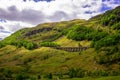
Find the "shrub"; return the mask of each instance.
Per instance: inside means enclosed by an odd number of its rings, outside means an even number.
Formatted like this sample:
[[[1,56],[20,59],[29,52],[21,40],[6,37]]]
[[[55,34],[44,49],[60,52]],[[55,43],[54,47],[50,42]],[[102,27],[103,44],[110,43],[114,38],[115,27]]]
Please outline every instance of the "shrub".
[[[0,48],[4,47],[6,45],[4,43],[0,42]]]
[[[22,40],[24,41],[20,40],[22,41],[13,41],[9,44],[12,45],[13,45],[17,47],[18,48],[22,47],[22,46],[26,48],[27,49],[31,50],[37,48],[37,44],[33,42]]]
[[[84,26],[74,26],[74,28],[69,31],[67,35],[68,40],[69,39],[78,40],[76,41],[87,40],[91,40],[96,41],[101,39],[108,35],[108,33],[104,31],[100,30],[95,30],[95,29]]]
[[[71,79],[72,78],[77,76],[77,73],[75,69],[74,68],[70,68],[72,69],[69,69],[69,73],[68,73]]]
[[[109,74],[109,72],[108,71],[100,70],[99,70],[94,72],[93,71],[92,76],[96,77],[94,76],[108,76]]]
[[[44,78],[52,79],[53,78],[53,74],[51,73],[47,73],[49,74],[44,75]]]
[[[24,74],[17,74],[16,76],[16,80],[25,80],[30,78],[28,75]]]
[[[60,32],[50,38],[46,40],[43,41],[48,42],[54,41],[63,35],[63,34],[64,33]]]
[[[29,43],[26,43],[26,45],[24,45],[25,48],[31,50],[36,48],[37,46],[37,44],[31,42],[27,42]]]
[[[41,79],[41,75],[39,75],[38,74],[37,79]]]
[[[70,78],[78,77],[81,78],[85,76],[85,71],[79,68],[73,68],[69,69],[69,72],[68,73]]]
[[[115,30],[119,30],[120,28],[120,22],[115,24],[111,27]]]
[[[61,80],[63,77],[63,73],[61,71],[58,75]]]
[[[120,54],[118,46],[114,46],[110,47],[105,47],[99,50],[99,53],[97,54],[95,60],[96,58],[97,63],[102,64],[104,64],[109,65],[114,63],[118,63],[120,59]],[[100,53],[101,53],[101,54],[100,55]]]
[[[0,68],[0,80],[3,80],[6,78],[13,78],[12,74],[14,73],[10,70],[5,68]],[[2,78],[3,78],[4,79],[2,79]]]
[[[0,80],[5,80],[6,78],[4,74],[0,73]]]
[[[102,47],[114,46],[115,45],[120,43],[120,34],[119,33],[115,34],[109,35],[105,37],[100,40],[96,41],[93,42],[92,45],[96,50],[101,48]]]
[[[103,18],[101,18],[100,23],[105,26],[112,26],[117,23],[119,22],[120,18],[119,16],[116,16],[120,14],[115,12],[111,14],[108,13],[108,14],[105,13]]]
[[[86,34],[92,32],[92,29],[90,28],[84,27],[86,26],[81,26],[75,25],[74,28],[69,31],[67,35],[67,38],[79,41],[79,40],[83,40],[86,39]]]
[[[111,73],[112,76],[116,76],[120,75],[120,71],[118,70],[119,71],[113,70]]]

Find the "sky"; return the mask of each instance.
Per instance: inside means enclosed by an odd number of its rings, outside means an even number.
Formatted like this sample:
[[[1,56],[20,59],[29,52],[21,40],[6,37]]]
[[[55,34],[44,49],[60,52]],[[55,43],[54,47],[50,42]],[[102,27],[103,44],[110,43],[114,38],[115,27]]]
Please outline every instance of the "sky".
[[[10,35],[16,31],[20,29],[28,27],[32,27],[42,23],[50,22],[54,22],[70,20],[77,19],[85,19],[87,20],[92,17],[99,14],[103,13],[108,10],[114,9],[116,7],[120,5],[120,0],[0,0],[0,40],[5,38],[6,37]]]

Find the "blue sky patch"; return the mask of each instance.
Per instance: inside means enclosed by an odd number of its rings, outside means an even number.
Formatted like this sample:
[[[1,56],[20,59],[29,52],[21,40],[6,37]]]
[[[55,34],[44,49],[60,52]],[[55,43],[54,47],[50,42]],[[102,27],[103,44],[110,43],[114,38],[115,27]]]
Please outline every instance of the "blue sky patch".
[[[109,1],[111,0],[102,0],[102,2]]]
[[[113,4],[120,4],[120,0],[114,0]]]
[[[12,32],[6,31],[1,30],[0,32],[5,33],[11,34],[10,33]]]
[[[111,4],[120,4],[120,0],[115,0],[111,2],[113,3]],[[102,2],[108,2],[112,0],[110,0],[102,0]]]
[[[36,2],[42,1],[46,1],[47,2],[54,1],[52,0],[32,0]]]
[[[112,8],[107,6],[106,4],[102,4],[102,7],[100,11],[102,12],[112,9]]]
[[[94,12],[88,11],[86,11],[85,14],[92,14]]]
[[[84,4],[83,8],[91,7],[91,5],[87,5],[89,4],[85,5]]]
[[[32,0],[35,2],[45,1],[48,2],[55,1],[53,0]],[[28,0],[23,0],[25,2]],[[29,1],[30,1],[31,0],[29,0]]]
[[[6,23],[7,21],[4,19],[0,19],[0,22]]]

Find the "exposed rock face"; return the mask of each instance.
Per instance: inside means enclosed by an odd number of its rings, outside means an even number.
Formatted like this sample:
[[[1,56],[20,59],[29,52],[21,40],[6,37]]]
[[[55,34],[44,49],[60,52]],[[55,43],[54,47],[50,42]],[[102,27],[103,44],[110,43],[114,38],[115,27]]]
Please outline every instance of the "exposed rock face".
[[[53,29],[51,28],[42,28],[40,29],[31,31],[25,34],[25,36],[30,36],[44,31],[49,31]]]

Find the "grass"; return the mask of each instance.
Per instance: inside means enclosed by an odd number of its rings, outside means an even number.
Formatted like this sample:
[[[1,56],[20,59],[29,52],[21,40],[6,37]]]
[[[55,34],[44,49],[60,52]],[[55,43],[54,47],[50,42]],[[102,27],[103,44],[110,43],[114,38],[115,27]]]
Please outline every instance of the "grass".
[[[90,46],[90,43],[92,42],[88,41],[83,40],[85,41],[77,41],[69,39],[68,40],[66,36],[63,36],[54,41],[55,43],[60,44],[60,45],[65,47],[65,46],[78,47],[79,42],[82,46]]]
[[[31,74],[32,73],[36,74],[40,73],[42,74],[50,72],[53,73],[62,72],[64,73],[68,71],[68,69],[73,68],[81,68],[85,70],[91,71],[100,70],[106,70],[108,67],[103,66],[105,65],[100,65],[95,62],[94,57],[96,54],[95,50],[92,48],[89,49],[85,51],[80,52],[82,53],[76,52],[68,52],[60,50],[53,49],[48,47],[41,47],[37,49],[33,50],[28,50],[23,47],[21,48],[17,48],[13,46],[7,45],[9,46],[4,47],[0,49],[0,68],[7,68],[11,70],[13,70],[12,67],[14,67],[14,71],[17,72],[21,72],[19,71],[24,70],[28,67],[29,67],[28,70]],[[114,66],[113,68],[118,68],[116,67],[114,65],[110,65],[109,67],[110,67]],[[116,66],[118,66],[117,64]]]
[[[61,33],[63,31],[72,27],[73,25],[78,24],[79,24],[79,25],[84,23],[85,21],[86,20],[81,20],[77,19],[79,20],[75,19],[77,20],[65,21],[60,22],[48,23],[40,24],[32,28],[28,28],[22,29],[16,32],[10,36],[4,39],[2,42],[9,43],[13,41],[25,40],[32,41],[38,43],[41,41],[46,40],[52,39],[53,38],[57,35]],[[42,29],[43,28],[52,28],[52,30],[48,31],[45,30],[37,33],[30,36],[25,36],[25,34],[31,32],[32,31],[36,31],[40,29]]]
[[[1,53],[0,60],[0,67],[9,67],[7,68],[14,66],[12,67],[16,67],[19,66],[25,68],[22,66],[26,66],[26,65],[30,66],[30,71],[33,72],[42,72],[40,71],[45,72],[49,72],[54,71],[52,72],[56,71],[55,68],[59,70],[60,72],[59,67],[63,65],[62,64],[66,62],[66,58],[69,58],[74,57],[78,55],[78,53],[71,54],[68,52],[57,50],[45,47],[40,48],[33,50],[27,50],[24,48],[20,48],[18,49],[13,46],[7,46],[5,47],[0,49],[0,55]]]
[[[104,65],[101,65],[96,62],[95,57],[98,53],[93,49],[95,48],[90,48],[84,51],[80,52],[68,52],[60,50],[53,49],[48,47],[40,47],[36,49],[32,50],[28,50],[23,47],[19,48],[14,47],[16,46],[7,45],[6,47],[0,48],[0,71],[2,68],[10,70],[15,73],[20,73],[24,72],[29,74],[33,76],[39,75],[43,75],[47,73],[54,73],[52,74],[59,73],[67,73],[69,69],[74,68],[78,68],[89,71],[93,72],[99,70],[119,70],[120,68],[120,64],[112,64],[108,66]],[[92,27],[96,29],[99,29],[97,28],[104,30],[108,32],[110,31],[108,27],[103,27],[97,22],[100,21],[95,19],[86,21],[85,20],[81,20],[75,19],[77,20],[66,21],[51,23],[46,23],[37,25],[36,27],[23,29],[19,31],[18,31],[5,39],[1,42],[8,43],[9,43],[12,41],[27,40],[32,41],[38,43],[41,41],[46,40],[54,39],[54,35],[55,36],[60,33],[64,33],[75,25],[83,25],[88,27]],[[64,46],[78,47],[79,42],[81,46],[90,46],[91,41],[83,40],[85,41],[78,41],[67,39],[67,37],[66,36],[62,34],[62,36],[60,36],[55,40],[52,41],[54,42],[61,45],[61,46],[66,47]],[[120,76],[107,76],[109,77],[90,78],[92,77],[79,78],[65,79],[61,79],[64,80],[119,80],[120,78]],[[34,30],[35,31],[43,28],[52,28],[52,30],[44,31],[39,32],[30,36],[25,36],[25,34],[30,32]],[[68,75],[63,75],[66,76],[69,78]],[[2,73],[1,71],[0,74]]]
[[[119,80],[120,78],[120,76],[110,76],[106,77],[97,77],[95,78],[91,77],[79,78],[74,78],[64,79],[60,79],[61,80]],[[58,80],[56,79],[60,80],[58,79],[60,78],[54,78],[51,80]],[[41,78],[43,79],[41,80],[49,80],[47,79]]]
[[[120,76],[110,76],[106,77],[94,78],[86,77],[88,78],[79,78],[67,79],[62,79],[65,80],[119,80],[120,78]]]
[[[79,53],[77,52],[68,52],[60,50],[53,49],[48,47],[43,47],[33,50],[28,50],[22,47],[23,48],[17,48],[13,46],[7,46],[5,47],[0,49],[0,55],[1,53],[0,60],[0,67],[5,67],[9,68],[10,67],[15,67],[13,68],[17,71],[19,71],[18,66],[22,69],[26,68],[26,66],[29,66],[29,71],[32,73],[37,73],[42,72],[40,73],[53,72],[61,72],[61,71],[65,72],[70,68],[75,67],[79,67],[84,69],[91,70],[91,71],[95,69],[95,66],[98,66],[98,69],[104,69],[103,67],[94,63],[94,59],[93,58],[96,53],[95,53],[94,49],[90,49],[86,51],[83,51],[79,56]],[[15,68],[16,66],[16,70]]]

